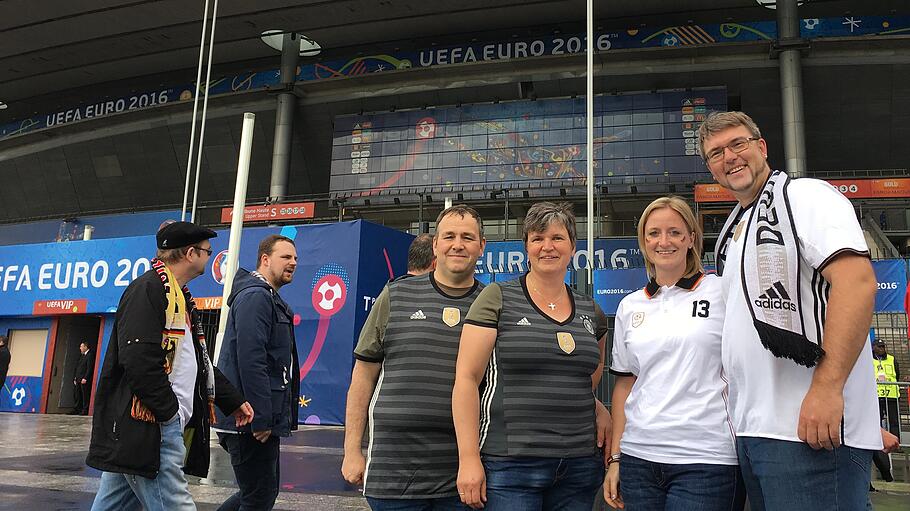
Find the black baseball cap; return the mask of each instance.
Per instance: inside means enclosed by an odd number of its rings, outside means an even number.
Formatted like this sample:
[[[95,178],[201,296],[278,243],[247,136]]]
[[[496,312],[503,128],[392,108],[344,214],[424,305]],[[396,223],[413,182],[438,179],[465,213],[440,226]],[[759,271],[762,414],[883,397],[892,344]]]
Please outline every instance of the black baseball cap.
[[[198,226],[190,222],[173,222],[162,227],[158,232],[156,237],[158,249],[173,249],[193,245],[201,241],[217,237],[217,233],[210,229]]]
[[[886,342],[882,340],[875,340],[873,343],[874,346],[886,346]]]

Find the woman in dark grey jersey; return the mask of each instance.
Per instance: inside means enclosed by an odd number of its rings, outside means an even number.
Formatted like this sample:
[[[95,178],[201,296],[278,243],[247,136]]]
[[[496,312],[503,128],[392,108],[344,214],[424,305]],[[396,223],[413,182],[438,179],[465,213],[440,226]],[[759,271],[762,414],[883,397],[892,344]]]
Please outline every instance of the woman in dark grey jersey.
[[[482,291],[467,314],[459,348],[452,404],[459,454],[458,489],[462,502],[474,508],[521,510],[590,510],[604,474],[604,460],[599,449],[609,437],[610,414],[592,393],[602,373],[606,319],[591,298],[575,293],[565,283],[566,272],[575,251],[576,237],[575,220],[569,205],[545,202],[532,205],[525,219],[523,234],[529,262],[529,273],[513,281],[492,284]]]

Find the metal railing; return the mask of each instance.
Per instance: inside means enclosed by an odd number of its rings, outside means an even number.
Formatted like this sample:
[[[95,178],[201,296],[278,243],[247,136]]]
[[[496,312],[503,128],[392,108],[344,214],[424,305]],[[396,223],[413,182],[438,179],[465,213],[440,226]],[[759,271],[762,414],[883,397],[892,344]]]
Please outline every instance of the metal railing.
[[[908,401],[908,390],[910,390],[910,383],[906,382],[877,382],[879,391],[879,412],[881,420],[881,427],[898,437],[901,447],[900,451],[887,455],[888,460],[883,464],[891,466],[884,469],[889,470],[896,481],[910,482],[910,401]],[[897,397],[884,397],[883,394],[888,394],[892,387],[898,387]],[[875,464],[880,472],[883,470],[881,459],[885,457],[877,452],[878,459]]]

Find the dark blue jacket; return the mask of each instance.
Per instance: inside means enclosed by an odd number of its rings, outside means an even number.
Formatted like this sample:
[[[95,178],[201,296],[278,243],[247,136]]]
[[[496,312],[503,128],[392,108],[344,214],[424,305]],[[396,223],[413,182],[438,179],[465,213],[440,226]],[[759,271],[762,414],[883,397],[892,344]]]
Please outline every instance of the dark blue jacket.
[[[272,430],[272,435],[289,436],[291,430],[297,430],[299,386],[299,364],[294,333],[293,314],[289,307],[270,285],[240,267],[235,277],[228,303],[230,310],[217,368],[243,394],[254,410],[254,418],[251,425],[240,428],[241,432]],[[219,417],[218,429],[237,430],[233,417]]]

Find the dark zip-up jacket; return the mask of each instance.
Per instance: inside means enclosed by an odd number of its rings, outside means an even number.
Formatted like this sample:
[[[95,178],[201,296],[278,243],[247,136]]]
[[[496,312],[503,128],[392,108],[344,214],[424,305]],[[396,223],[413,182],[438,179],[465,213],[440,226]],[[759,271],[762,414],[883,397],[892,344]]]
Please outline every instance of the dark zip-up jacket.
[[[228,302],[230,311],[218,363],[218,367],[227,379],[241,391],[254,410],[254,418],[251,424],[238,429],[244,432],[271,430],[274,436],[289,436],[291,431],[297,429],[300,382],[299,364],[294,333],[293,312],[276,291],[265,281],[240,268],[235,276]],[[218,429],[237,430],[231,417],[219,420]]]
[[[160,468],[160,424],[134,419],[131,415],[132,396],[137,396],[159,423],[169,421],[178,411],[178,402],[164,369],[165,355],[162,342],[167,303],[163,283],[153,268],[146,272],[127,287],[121,298],[96,390],[95,409],[87,465],[100,470],[155,478]],[[188,448],[184,472],[204,478],[208,473],[210,429],[205,376],[201,367],[204,362],[202,346],[193,332],[193,338],[198,370],[194,389],[193,414],[185,428],[184,435]],[[214,368],[215,386],[215,404],[228,414],[239,408],[245,399],[224,377],[218,370]]]

